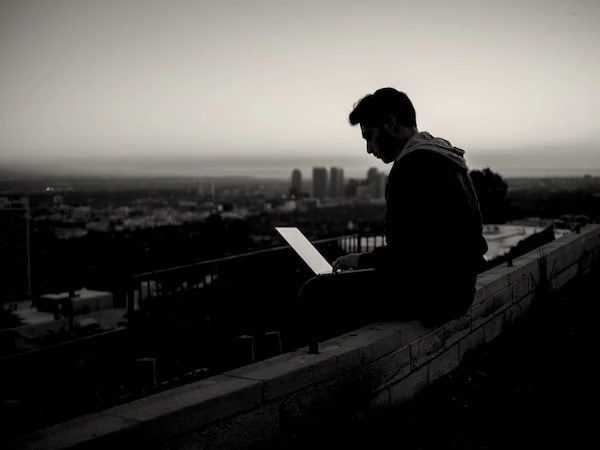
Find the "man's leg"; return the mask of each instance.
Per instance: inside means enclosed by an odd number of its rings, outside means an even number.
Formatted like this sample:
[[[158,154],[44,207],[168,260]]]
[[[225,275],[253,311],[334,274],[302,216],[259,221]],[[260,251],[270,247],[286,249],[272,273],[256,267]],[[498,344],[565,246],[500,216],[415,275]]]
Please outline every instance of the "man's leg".
[[[311,280],[304,286],[298,307],[302,312],[302,322],[307,329],[320,335],[333,336],[367,324],[371,321],[375,321],[375,317],[381,308],[380,301],[381,291],[378,285],[378,278],[373,270],[357,270],[339,273],[331,276],[317,277]]]

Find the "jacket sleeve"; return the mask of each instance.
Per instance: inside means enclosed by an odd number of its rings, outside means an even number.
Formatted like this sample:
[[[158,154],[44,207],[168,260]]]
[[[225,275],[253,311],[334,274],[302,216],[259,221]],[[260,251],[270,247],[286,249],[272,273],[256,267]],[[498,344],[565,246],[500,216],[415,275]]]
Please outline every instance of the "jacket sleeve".
[[[388,180],[386,204],[385,225],[386,245],[359,256],[359,269],[370,268],[380,269],[386,267],[414,267],[426,263],[426,259],[431,257],[436,247],[430,238],[441,231],[435,229],[436,216],[444,206],[444,195],[445,171],[440,169],[438,164],[431,164],[431,156],[426,151],[414,153],[403,158],[402,163],[392,167]]]
[[[370,252],[361,254],[359,258],[359,269],[376,268],[380,268],[384,264],[388,256],[389,250],[387,245],[386,245],[376,248]]]

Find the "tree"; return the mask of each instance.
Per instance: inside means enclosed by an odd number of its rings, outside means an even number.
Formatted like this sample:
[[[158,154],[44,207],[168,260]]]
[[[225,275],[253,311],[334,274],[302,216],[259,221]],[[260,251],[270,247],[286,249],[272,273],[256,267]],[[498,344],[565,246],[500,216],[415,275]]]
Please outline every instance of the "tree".
[[[482,218],[484,223],[501,223],[506,220],[507,206],[506,194],[508,186],[502,177],[488,168],[481,170],[474,170],[470,172],[471,178],[480,203]]]

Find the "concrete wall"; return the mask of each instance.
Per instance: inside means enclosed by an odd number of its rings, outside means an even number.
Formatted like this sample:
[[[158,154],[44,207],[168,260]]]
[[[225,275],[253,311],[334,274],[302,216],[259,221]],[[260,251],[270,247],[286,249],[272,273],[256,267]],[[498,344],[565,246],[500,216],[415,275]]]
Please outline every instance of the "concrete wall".
[[[432,382],[456,368],[467,351],[493,339],[530,309],[543,275],[539,265],[540,251],[547,256],[546,272],[555,287],[562,286],[579,275],[589,272],[592,262],[600,259],[600,225],[584,227],[580,234],[568,235],[513,261],[513,267],[499,267],[479,275],[476,298],[468,314],[437,329],[429,329],[417,323],[376,323],[320,344],[321,354],[311,355],[304,349],[254,364],[208,379],[74,420],[36,433],[14,444],[19,448],[104,448],[130,445],[175,449],[243,448],[251,443],[283,433],[289,433],[325,416],[371,407],[384,407],[397,404],[409,399]]]

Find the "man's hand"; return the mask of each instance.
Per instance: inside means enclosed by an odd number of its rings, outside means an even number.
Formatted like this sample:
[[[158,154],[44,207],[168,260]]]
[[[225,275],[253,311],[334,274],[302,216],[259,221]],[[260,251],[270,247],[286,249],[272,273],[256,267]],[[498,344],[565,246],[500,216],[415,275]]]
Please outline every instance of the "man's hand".
[[[351,253],[340,257],[333,262],[332,267],[334,272],[339,270],[358,269],[359,263],[359,258],[361,255],[361,253]]]

